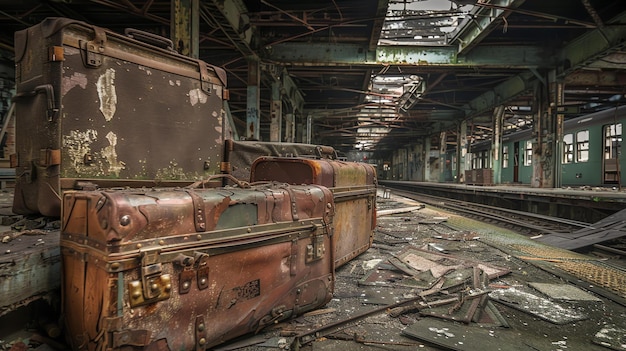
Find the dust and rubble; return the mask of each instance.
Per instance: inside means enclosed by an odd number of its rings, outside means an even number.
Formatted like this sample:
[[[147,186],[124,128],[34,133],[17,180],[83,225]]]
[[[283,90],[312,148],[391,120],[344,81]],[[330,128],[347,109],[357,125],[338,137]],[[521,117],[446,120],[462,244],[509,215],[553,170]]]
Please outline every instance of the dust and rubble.
[[[615,291],[602,294],[603,288],[545,264],[594,262],[596,258],[564,250],[555,252],[551,248],[511,231],[429,208],[406,199],[380,192],[378,199],[379,216],[372,249],[337,269],[334,297],[324,308],[278,324],[255,335],[221,346],[217,350],[354,350],[538,350],[546,351],[597,350],[626,350],[626,311],[624,307],[624,296]],[[545,259],[546,255],[552,258],[564,258],[553,262]]]
[[[597,258],[547,246],[505,229],[435,210],[396,196],[381,197],[382,191],[378,198],[379,215],[373,244],[371,249],[337,269],[334,297],[326,306],[280,323],[215,348],[219,350],[265,351],[272,350],[524,350],[559,351],[584,350],[626,350],[626,296],[619,290],[604,287],[566,270],[559,269],[559,264],[611,264]],[[58,349],[63,346],[35,331],[28,331],[20,339],[0,340],[0,350],[17,350],[25,345]],[[10,224],[19,226],[34,237],[54,223],[23,221]],[[4,236],[5,246],[19,239]]]

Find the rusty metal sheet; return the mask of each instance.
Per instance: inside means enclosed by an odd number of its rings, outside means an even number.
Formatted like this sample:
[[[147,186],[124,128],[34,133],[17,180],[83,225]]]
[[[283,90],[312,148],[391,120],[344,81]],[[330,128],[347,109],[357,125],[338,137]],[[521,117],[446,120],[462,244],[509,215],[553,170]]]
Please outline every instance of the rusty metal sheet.
[[[158,347],[173,350],[207,349],[238,336],[324,305],[330,300],[334,285],[333,254],[330,237],[335,205],[332,194],[327,188],[315,185],[301,185],[269,184],[250,188],[184,189],[105,191],[75,191],[65,193],[61,247],[64,266],[63,284],[65,320],[70,342],[74,349],[121,349],[130,346]],[[207,230],[198,230],[197,216],[202,205]],[[242,205],[248,215],[236,217]]]

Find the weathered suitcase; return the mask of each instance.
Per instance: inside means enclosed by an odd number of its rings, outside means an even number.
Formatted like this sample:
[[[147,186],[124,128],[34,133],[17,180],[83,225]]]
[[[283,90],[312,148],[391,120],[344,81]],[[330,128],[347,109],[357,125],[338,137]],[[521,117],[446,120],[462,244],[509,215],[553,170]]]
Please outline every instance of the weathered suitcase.
[[[97,185],[102,187],[123,186],[131,187],[185,185],[219,172],[223,155],[222,106],[226,76],[223,70],[200,61],[82,22],[60,18],[49,18],[39,24],[15,34],[16,88],[16,189],[13,210],[20,214],[38,213],[59,217],[62,190]],[[137,32],[129,32],[130,37],[138,37]]]
[[[63,310],[68,341],[74,350],[125,350],[134,347],[150,350],[204,350],[232,338],[323,305],[330,300],[334,286],[333,252],[330,241],[334,211],[333,195],[327,188],[315,185],[298,186],[272,184],[245,189],[228,187],[208,189],[88,191],[65,192],[61,241],[63,268]]]
[[[230,174],[239,179],[249,179],[252,163],[259,157],[269,156],[276,157],[301,157],[312,158],[337,159],[336,151],[332,147],[312,144],[273,142],[249,141],[239,141],[228,139],[225,140],[224,161],[225,161],[221,172]]]
[[[376,193],[377,181],[375,168],[371,165],[366,163],[346,162],[328,159],[312,159],[300,157],[260,157],[253,162],[251,169],[251,182],[266,181],[277,181],[292,184],[318,184],[330,188],[334,195],[336,207],[335,216],[335,233],[333,237],[334,254],[336,266],[340,266],[367,250],[371,245],[376,224]]]

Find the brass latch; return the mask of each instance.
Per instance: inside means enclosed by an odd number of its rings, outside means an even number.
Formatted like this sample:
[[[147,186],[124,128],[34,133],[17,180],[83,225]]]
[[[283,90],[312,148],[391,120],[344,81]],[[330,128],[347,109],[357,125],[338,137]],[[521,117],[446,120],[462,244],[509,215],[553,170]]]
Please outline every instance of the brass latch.
[[[162,274],[162,264],[158,261],[158,252],[151,256],[148,252],[141,252],[141,266],[140,268],[141,280],[136,280],[128,283],[130,302],[131,307],[134,307],[163,300],[169,299],[172,288],[170,274]]]
[[[307,252],[306,261],[307,263],[318,260],[323,258],[325,253],[324,235],[315,235],[312,239],[312,243],[307,245]]]

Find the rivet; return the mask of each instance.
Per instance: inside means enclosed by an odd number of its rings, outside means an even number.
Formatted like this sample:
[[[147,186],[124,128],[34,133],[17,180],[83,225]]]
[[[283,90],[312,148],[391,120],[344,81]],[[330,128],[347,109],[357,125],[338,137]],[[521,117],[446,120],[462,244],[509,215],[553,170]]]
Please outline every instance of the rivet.
[[[120,264],[119,262],[115,262],[111,264],[111,269],[114,270],[118,270],[120,268]]]
[[[171,291],[171,284],[166,284],[164,288],[164,291],[168,292]]]
[[[120,218],[120,225],[125,226],[129,225],[131,222],[131,217],[129,215],[125,215]]]
[[[253,231],[252,230],[251,228],[247,228],[247,232],[249,233]]]
[[[137,291],[134,291],[132,295],[133,300],[134,299],[139,299],[137,298],[141,297],[141,292]]]
[[[136,248],[140,249],[141,247],[142,249],[142,244],[140,243],[139,242],[136,246]]]
[[[332,204],[331,203],[327,203],[327,208],[331,208],[332,206]]]
[[[152,285],[150,286],[152,291],[156,291],[158,289],[158,285],[156,283],[152,283],[154,284],[150,284]]]
[[[159,245],[165,245],[166,244],[164,240],[159,240]]]
[[[198,330],[200,331],[204,331],[205,327],[206,326],[202,323],[201,322],[198,326]]]
[[[198,341],[199,345],[204,345],[206,343],[206,339],[204,338],[202,338]]]
[[[185,281],[183,284],[183,289],[185,290],[189,289],[190,285],[190,282],[189,281]]]
[[[201,286],[202,285],[205,285],[207,281],[207,280],[206,278],[202,278],[200,281]]]
[[[202,240],[202,236],[200,235],[198,235],[196,236],[197,240]]]

